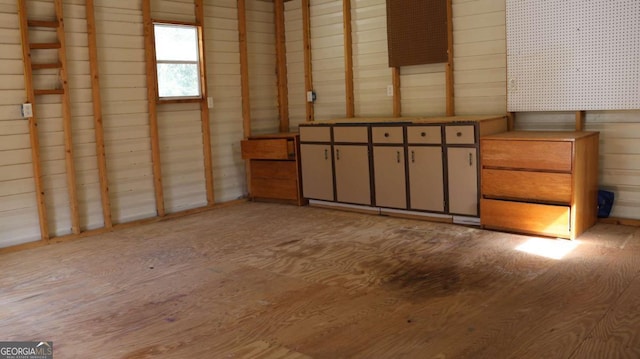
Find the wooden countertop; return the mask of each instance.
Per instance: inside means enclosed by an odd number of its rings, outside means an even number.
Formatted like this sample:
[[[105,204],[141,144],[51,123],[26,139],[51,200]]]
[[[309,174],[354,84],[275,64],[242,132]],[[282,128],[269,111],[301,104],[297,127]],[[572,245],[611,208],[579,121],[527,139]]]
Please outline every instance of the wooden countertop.
[[[599,132],[585,131],[513,131],[509,132],[505,132],[481,137],[484,139],[518,140],[527,141],[546,140],[569,141],[574,141],[580,138],[596,135]]]
[[[250,140],[263,139],[292,139],[300,135],[297,133],[290,132],[288,133],[281,133],[263,134],[253,135],[247,138]]]
[[[368,117],[346,118],[342,118],[326,120],[318,120],[311,122],[306,122],[300,125],[320,125],[349,124],[392,123],[421,124],[421,123],[428,124],[432,123],[481,122],[505,118],[505,115],[482,115],[480,116],[459,116],[423,117]]]

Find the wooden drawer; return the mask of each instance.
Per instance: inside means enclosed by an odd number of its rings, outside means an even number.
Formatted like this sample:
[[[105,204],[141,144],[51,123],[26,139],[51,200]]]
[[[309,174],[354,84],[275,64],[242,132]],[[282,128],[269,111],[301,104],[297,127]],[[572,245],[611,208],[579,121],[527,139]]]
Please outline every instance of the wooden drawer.
[[[331,138],[330,131],[332,129],[328,126],[299,126],[300,140],[302,142],[330,142]]]
[[[484,227],[496,229],[509,230],[534,234],[540,234],[548,236],[567,238],[572,237],[569,230],[570,224],[570,207],[538,204],[510,201],[506,201],[486,199],[481,199],[481,223]]]
[[[291,178],[296,179],[297,177],[296,161],[280,161],[258,160],[251,160],[251,176],[255,178],[261,177],[262,178],[281,178],[287,179]]]
[[[561,142],[557,141],[529,141],[507,140],[483,140],[481,145],[482,151],[482,161],[483,167],[490,167],[554,171],[571,172],[572,168],[572,143],[565,141]]]
[[[475,127],[472,125],[463,125],[461,126],[445,126],[445,138],[447,144],[475,144]]]
[[[289,141],[286,139],[257,139],[255,140],[245,140],[241,141],[241,151],[243,159],[288,159],[295,156],[293,148],[293,141]]]
[[[571,174],[562,173],[535,172],[492,169],[482,169],[482,192],[483,196],[488,197],[510,199],[530,200],[538,202],[553,202],[565,204],[571,204]]]
[[[255,198],[288,200],[292,201],[298,199],[298,192],[296,180],[286,179],[251,178],[252,197]]]
[[[378,144],[402,144],[404,139],[403,132],[403,127],[395,126],[397,127],[372,127],[372,137],[373,143]]]
[[[295,161],[279,161],[257,160],[251,160],[251,196],[257,198],[291,200],[298,200],[297,170]]]
[[[368,134],[368,126],[335,126],[333,128],[334,142],[339,143],[369,143]]]
[[[410,144],[441,144],[441,126],[408,126],[407,129],[407,142]]]

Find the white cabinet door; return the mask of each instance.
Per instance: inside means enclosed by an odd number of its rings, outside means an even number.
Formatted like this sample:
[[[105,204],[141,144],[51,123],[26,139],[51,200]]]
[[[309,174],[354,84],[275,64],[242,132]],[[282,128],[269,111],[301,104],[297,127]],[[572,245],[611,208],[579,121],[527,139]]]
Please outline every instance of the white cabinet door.
[[[404,148],[399,146],[388,147],[378,146],[374,146],[373,150],[374,168],[375,192],[376,206],[393,208],[406,209],[406,184],[405,169]]]
[[[368,146],[364,145],[334,145],[335,174],[337,202],[367,205],[371,205],[370,178],[369,171],[370,171],[368,151]]]
[[[454,214],[476,216],[478,215],[478,191],[477,168],[477,155],[476,148],[462,148],[450,147],[447,149],[448,155],[448,183],[449,205],[449,213]]]
[[[303,197],[313,199],[332,201],[334,200],[332,159],[331,148],[330,144],[300,144],[300,156],[302,177]]]
[[[444,180],[442,147],[409,146],[409,166],[410,202],[411,209],[440,212],[444,212]]]

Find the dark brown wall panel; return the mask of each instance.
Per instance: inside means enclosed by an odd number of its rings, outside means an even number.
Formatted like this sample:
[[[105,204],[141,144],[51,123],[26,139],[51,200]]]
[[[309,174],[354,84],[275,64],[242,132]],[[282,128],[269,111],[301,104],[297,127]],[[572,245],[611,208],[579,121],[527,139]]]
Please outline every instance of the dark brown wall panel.
[[[412,65],[447,62],[447,23],[446,0],[387,0],[387,22],[389,63],[389,67],[396,67]]]

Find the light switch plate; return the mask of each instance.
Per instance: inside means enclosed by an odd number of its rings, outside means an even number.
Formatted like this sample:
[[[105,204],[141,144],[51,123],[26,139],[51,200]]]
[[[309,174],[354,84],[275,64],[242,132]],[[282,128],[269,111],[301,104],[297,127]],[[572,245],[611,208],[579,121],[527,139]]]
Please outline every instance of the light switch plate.
[[[391,97],[393,96],[394,90],[393,85],[387,85],[387,96]]]

